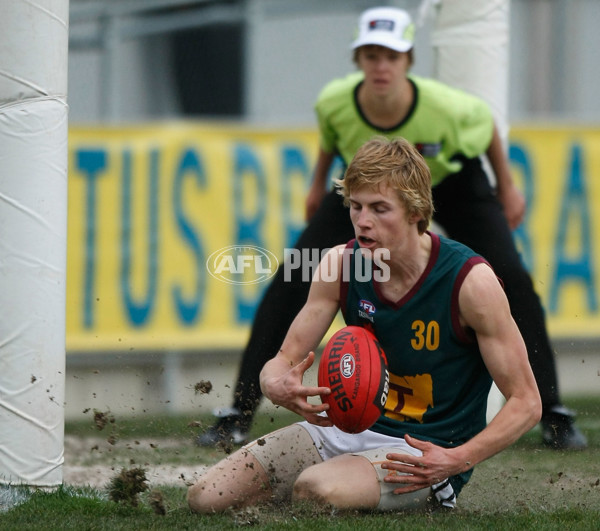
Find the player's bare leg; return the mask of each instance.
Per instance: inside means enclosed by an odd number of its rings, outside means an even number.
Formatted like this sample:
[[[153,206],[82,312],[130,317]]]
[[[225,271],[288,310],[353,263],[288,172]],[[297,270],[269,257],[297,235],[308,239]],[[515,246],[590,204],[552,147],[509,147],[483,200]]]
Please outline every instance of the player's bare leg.
[[[308,468],[301,473],[294,485],[293,494],[293,501],[311,500],[331,505],[339,509],[376,509],[380,499],[380,486],[374,467],[365,457],[346,454],[328,460]]]
[[[293,500],[311,500],[330,505],[339,509],[391,511],[389,510],[423,510],[428,506],[432,497],[431,488],[425,488],[411,493],[398,495],[393,492],[400,484],[387,482],[385,478],[390,472],[380,466],[387,461],[385,456],[392,450],[389,448],[379,448],[352,454],[344,454],[308,468],[300,474],[294,486]],[[398,448],[398,453],[403,453],[403,449]]]
[[[210,468],[188,492],[188,504],[193,511],[202,513],[221,512],[230,508],[237,508],[269,501],[290,500],[294,482],[302,470],[322,460],[308,432],[300,424],[293,424],[258,439],[243,447],[227,458]]]
[[[271,490],[268,477],[264,469],[252,454],[246,448],[241,448],[209,469],[194,485],[189,488],[187,498],[190,509],[195,512],[204,513],[222,512],[230,508],[237,508],[255,504],[268,500],[271,496]]]

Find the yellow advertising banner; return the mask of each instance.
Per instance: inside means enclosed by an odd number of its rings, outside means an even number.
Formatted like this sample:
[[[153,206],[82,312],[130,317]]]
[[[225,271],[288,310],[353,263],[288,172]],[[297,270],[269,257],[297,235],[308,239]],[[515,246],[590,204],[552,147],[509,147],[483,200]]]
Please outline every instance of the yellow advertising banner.
[[[284,248],[292,246],[303,226],[304,200],[317,147],[315,131],[260,130],[226,126],[181,123],[124,127],[75,127],[70,129],[67,327],[67,349],[73,351],[120,349],[174,350],[242,346],[255,308],[266,282],[228,283],[210,275],[205,263],[214,252],[233,246],[268,249],[280,261]]]
[[[67,349],[72,352],[115,350],[195,350],[243,347],[259,299],[287,249],[292,246],[303,227],[304,203],[318,146],[317,132],[310,129],[262,129],[209,123],[179,122],[116,127],[71,127],[69,157]],[[529,206],[527,219],[515,235],[547,311],[550,333],[556,337],[598,336],[600,317],[597,286],[600,183],[591,176],[600,172],[600,130],[562,127],[540,128],[523,127],[512,130],[510,156],[514,173],[526,194]]]
[[[600,337],[600,312],[598,307],[600,262],[600,144],[600,128],[554,126],[514,128],[511,132],[510,159],[514,176],[519,181],[527,199],[528,211],[526,219],[515,235],[524,260],[533,277],[535,287],[544,304],[551,336],[565,338]]]

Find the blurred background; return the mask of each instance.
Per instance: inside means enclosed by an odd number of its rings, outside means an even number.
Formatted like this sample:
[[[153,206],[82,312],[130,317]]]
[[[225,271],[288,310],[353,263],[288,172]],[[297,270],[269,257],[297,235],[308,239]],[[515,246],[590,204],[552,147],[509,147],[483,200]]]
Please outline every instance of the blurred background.
[[[74,418],[91,408],[127,413],[154,411],[201,413],[229,404],[240,355],[254,311],[265,284],[224,284],[207,273],[206,262],[212,253],[227,246],[244,244],[269,249],[280,259],[303,227],[303,199],[310,180],[318,142],[312,105],[325,82],[354,70],[350,49],[359,13],[370,6],[389,5],[403,7],[419,20],[421,1],[289,0],[70,0],[69,75],[69,205],[66,417]],[[546,307],[550,330],[555,344],[563,394],[597,394],[600,398],[600,313],[598,302],[600,185],[594,177],[600,172],[600,100],[597,96],[600,4],[597,0],[512,0],[509,76],[510,157],[529,204],[528,219],[515,235]],[[425,16],[417,30],[414,74],[432,76],[431,15]]]
[[[314,125],[312,107],[319,91],[326,82],[353,69],[349,47],[352,42],[359,12],[375,5],[394,5],[405,8],[418,20],[421,1],[316,0],[70,0],[69,100],[71,121],[87,123],[191,117],[221,117],[259,124]],[[597,20],[600,16],[600,4],[594,0],[511,0],[510,83],[510,120],[552,120],[597,123],[600,116]],[[415,74],[432,75],[430,35],[431,17],[427,17],[417,34]]]

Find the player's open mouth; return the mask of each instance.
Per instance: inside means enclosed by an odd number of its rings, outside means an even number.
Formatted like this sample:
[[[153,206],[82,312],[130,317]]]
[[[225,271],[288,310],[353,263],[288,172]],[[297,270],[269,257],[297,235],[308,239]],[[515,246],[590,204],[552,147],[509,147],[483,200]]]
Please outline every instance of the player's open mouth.
[[[374,244],[375,244],[375,240],[371,238],[364,236],[359,236],[357,237],[359,244],[360,244],[364,246],[370,246]]]

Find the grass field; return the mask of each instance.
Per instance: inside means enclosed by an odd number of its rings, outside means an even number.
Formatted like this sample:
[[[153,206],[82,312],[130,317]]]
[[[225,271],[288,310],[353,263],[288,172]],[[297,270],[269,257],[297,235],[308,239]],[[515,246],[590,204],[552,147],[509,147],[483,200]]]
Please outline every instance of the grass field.
[[[97,467],[102,466],[111,472],[110,482],[97,487],[66,485],[53,492],[32,492],[27,489],[0,489],[5,508],[0,514],[0,529],[55,530],[132,530],[227,529],[249,526],[259,529],[325,529],[329,530],[428,529],[600,529],[600,397],[567,400],[567,405],[578,411],[578,423],[589,438],[589,448],[581,452],[562,452],[541,447],[539,428],[535,428],[511,448],[477,467],[471,481],[461,494],[457,511],[426,514],[404,514],[344,513],[307,506],[263,507],[210,516],[199,516],[190,513],[185,502],[186,485],[193,477],[172,477],[166,482],[152,475],[152,470],[159,466],[177,476],[179,467],[185,465],[209,465],[224,456],[223,450],[197,448],[192,441],[199,428],[189,425],[191,420],[210,420],[175,417],[112,418],[110,414],[94,416],[91,411],[89,420],[66,424],[66,438],[82,442],[77,452],[66,453],[66,464],[76,464],[89,473],[89,483],[93,486]],[[115,486],[122,471],[130,472],[135,469],[148,473],[148,490],[115,502]],[[253,427],[253,435],[258,436],[294,419],[291,415],[279,414],[274,416],[262,414]],[[21,499],[12,509],[6,510],[7,500]]]

